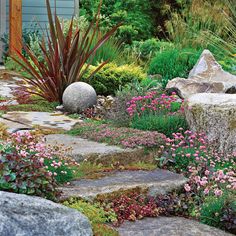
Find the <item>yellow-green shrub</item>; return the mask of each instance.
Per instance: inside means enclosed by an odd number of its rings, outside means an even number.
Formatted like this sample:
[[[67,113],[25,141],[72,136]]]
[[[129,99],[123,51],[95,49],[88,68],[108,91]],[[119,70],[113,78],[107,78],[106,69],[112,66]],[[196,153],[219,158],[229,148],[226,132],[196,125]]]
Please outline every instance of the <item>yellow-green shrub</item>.
[[[118,90],[120,86],[123,86],[128,83],[134,80],[136,80],[140,81],[146,78],[147,76],[145,72],[143,71],[141,67],[134,65],[129,65],[127,64],[119,66],[114,63],[108,63],[99,71],[88,81],[86,78],[87,73],[89,74],[97,68],[94,66],[90,66],[90,67],[88,71],[85,75],[84,74],[83,81],[88,83],[93,86],[97,93],[97,94],[104,95],[110,95],[114,94],[116,90]]]

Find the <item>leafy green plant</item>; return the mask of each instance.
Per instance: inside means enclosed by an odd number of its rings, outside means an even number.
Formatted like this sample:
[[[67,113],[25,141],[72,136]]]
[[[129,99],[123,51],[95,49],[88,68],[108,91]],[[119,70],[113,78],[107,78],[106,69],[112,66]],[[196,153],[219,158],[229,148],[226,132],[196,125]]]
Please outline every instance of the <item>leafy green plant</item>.
[[[119,28],[120,24],[114,27],[104,35],[98,38],[98,42],[94,43],[94,46],[91,50],[91,45],[94,41],[95,36],[98,31],[99,23],[99,16],[101,5],[99,7],[96,15],[94,21],[93,20],[84,34],[82,34],[78,29],[74,35],[73,32],[73,20],[71,23],[68,33],[64,36],[62,26],[56,13],[53,21],[49,0],[46,0],[47,6],[49,25],[49,33],[47,33],[47,45],[46,40],[43,36],[40,46],[43,55],[44,63],[40,62],[29,47],[25,45],[24,48],[34,65],[34,67],[20,51],[16,51],[17,56],[13,54],[12,58],[22,66],[32,77],[25,78],[26,82],[33,86],[34,90],[29,91],[32,93],[40,96],[49,101],[55,101],[62,102],[62,95],[67,86],[76,81],[80,80],[87,71],[98,49],[111,38],[112,34]],[[87,80],[91,77],[103,67],[108,62],[106,61],[102,63],[93,71],[88,75]]]
[[[185,78],[189,75],[188,74],[193,67],[196,63],[199,58],[202,51],[197,51],[193,49],[181,49],[175,48],[171,49],[165,50],[157,54],[151,61],[149,69],[149,74],[160,74],[162,77],[161,82],[164,89],[165,87],[169,80],[170,80],[176,77],[181,77]]]
[[[92,77],[90,79],[88,75],[98,67],[95,67],[91,66],[87,73],[85,73],[83,80],[83,81],[88,83],[92,85],[95,89],[98,94],[103,95],[110,95],[115,94],[116,90],[118,90],[120,86],[124,86],[134,80],[142,81],[142,80],[146,78],[147,75],[143,71],[141,67],[133,65],[123,65],[119,66],[114,63],[108,63],[99,71]]]

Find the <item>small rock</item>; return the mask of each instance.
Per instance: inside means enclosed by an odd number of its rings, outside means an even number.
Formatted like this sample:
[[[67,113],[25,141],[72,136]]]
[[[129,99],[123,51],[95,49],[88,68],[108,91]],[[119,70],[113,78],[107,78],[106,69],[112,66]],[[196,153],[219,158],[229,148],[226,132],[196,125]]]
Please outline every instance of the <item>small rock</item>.
[[[18,235],[23,236],[57,236],[61,235],[70,236],[93,236],[91,226],[88,219],[82,214],[78,211],[73,209],[68,208],[64,206],[47,200],[42,198],[36,197],[27,196],[27,195],[4,192],[0,191],[0,236],[14,236]]]
[[[78,113],[83,111],[88,108],[94,106],[92,105],[96,105],[97,97],[96,93],[93,87],[90,85],[86,83],[82,82],[75,82],[66,88],[63,95],[63,104],[66,111],[73,113]]]
[[[182,98],[187,98],[192,95],[198,93],[236,93],[236,76],[229,73],[223,70],[222,68],[217,62],[214,57],[209,50],[204,50],[199,59],[197,63],[191,71],[187,79],[181,78],[176,78],[168,82],[166,88],[169,92],[174,91]]]
[[[189,97],[185,104],[185,110],[186,118],[190,127],[190,129],[196,132],[205,132],[209,140],[215,143],[218,148],[220,152],[229,152],[236,151],[236,94],[209,94],[201,93],[199,94],[195,94]]]

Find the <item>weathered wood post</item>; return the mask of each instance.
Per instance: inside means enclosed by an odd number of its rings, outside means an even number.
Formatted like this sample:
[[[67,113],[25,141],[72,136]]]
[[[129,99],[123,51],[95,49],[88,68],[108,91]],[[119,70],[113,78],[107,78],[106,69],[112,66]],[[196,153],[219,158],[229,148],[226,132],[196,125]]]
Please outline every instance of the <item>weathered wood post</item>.
[[[22,0],[10,0],[9,3],[10,3],[9,12],[9,52],[11,55],[14,54],[15,50],[19,50],[19,52],[22,48]]]

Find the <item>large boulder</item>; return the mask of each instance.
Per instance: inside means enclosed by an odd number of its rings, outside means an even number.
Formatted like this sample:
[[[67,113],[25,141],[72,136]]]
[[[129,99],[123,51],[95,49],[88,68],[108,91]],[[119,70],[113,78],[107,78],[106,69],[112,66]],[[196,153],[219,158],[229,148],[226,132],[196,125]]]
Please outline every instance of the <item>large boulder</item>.
[[[214,142],[219,149],[219,151],[225,152],[229,152],[236,151],[236,94],[226,94],[200,93],[190,96],[185,102],[185,112],[187,120],[191,130],[199,132],[205,132],[209,140],[210,141]]]
[[[91,236],[93,235],[90,224],[87,218],[79,212],[75,210],[66,207],[38,197],[31,197],[26,195],[4,192],[0,191],[0,236],[14,236],[18,235],[23,236],[62,236],[66,235],[71,236]]]
[[[68,86],[65,90],[63,96],[63,105],[66,111],[70,112],[71,113],[77,113],[82,111],[94,105],[96,105],[97,99],[97,97],[96,92],[92,86],[86,83],[82,82],[75,82]]]
[[[168,82],[166,89],[170,91],[175,91],[182,98],[187,98],[193,94],[200,93],[236,93],[236,76],[224,71],[220,65],[217,62],[212,54],[209,50],[204,50],[199,59],[197,63],[191,71],[187,79],[183,78],[176,78]]]

